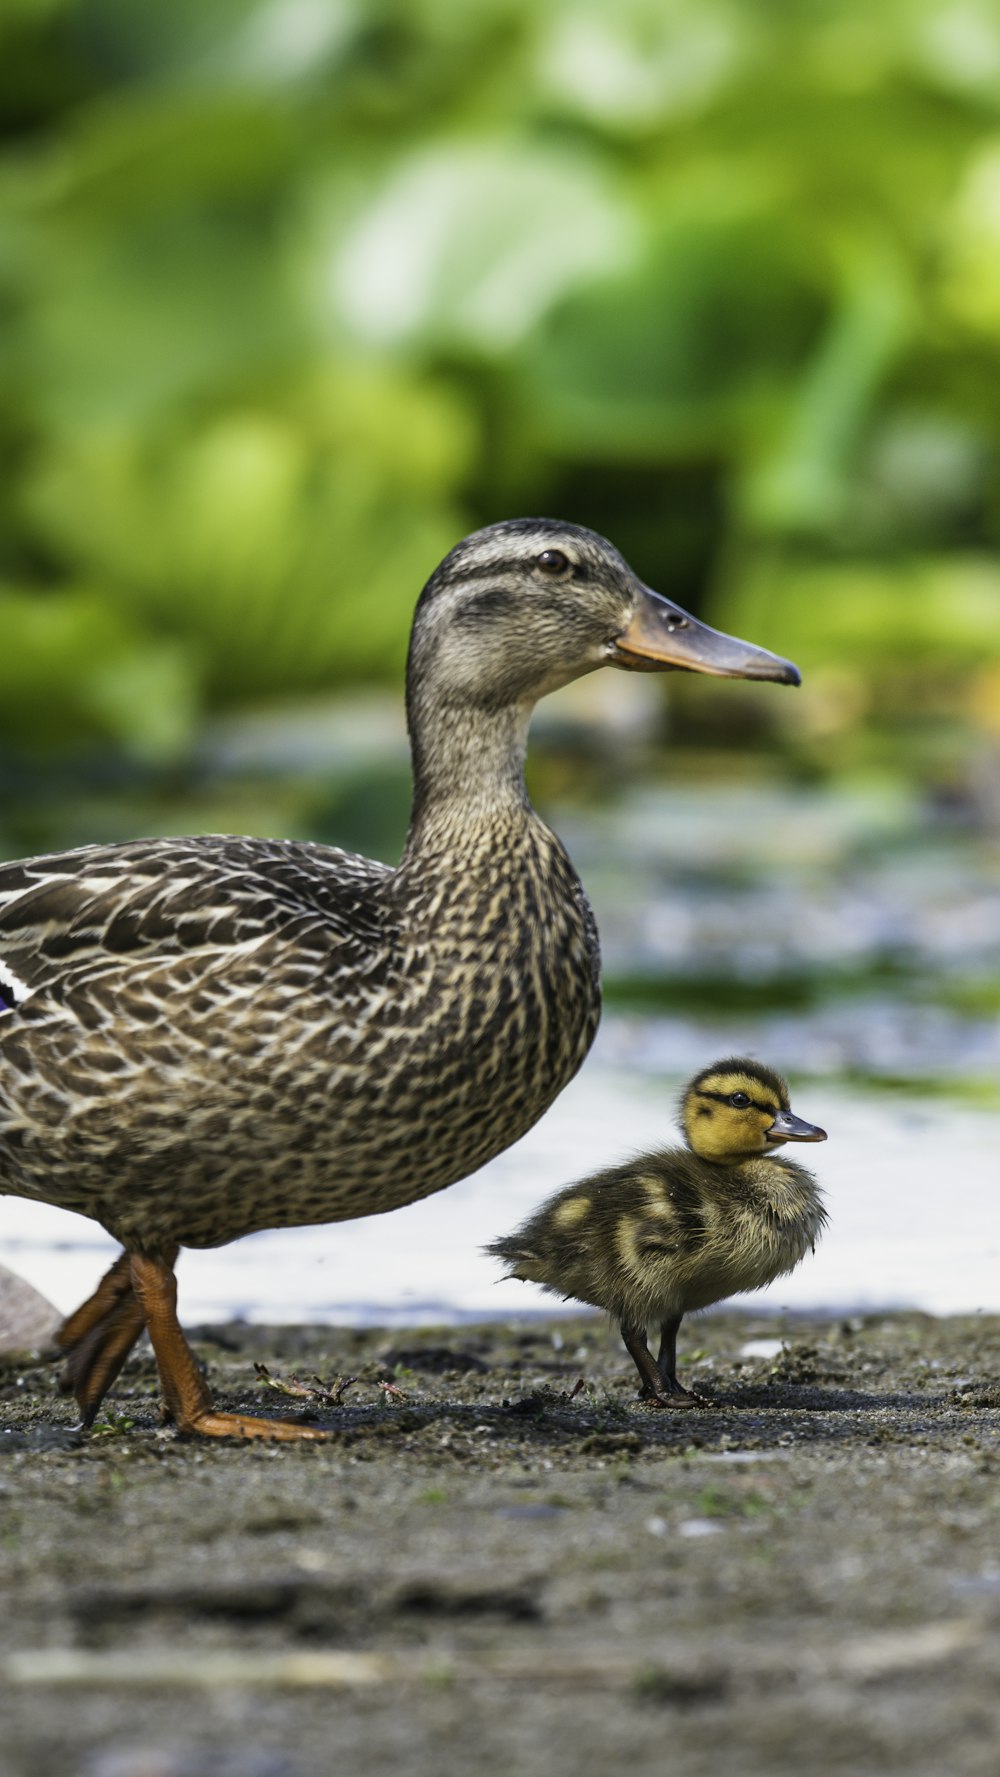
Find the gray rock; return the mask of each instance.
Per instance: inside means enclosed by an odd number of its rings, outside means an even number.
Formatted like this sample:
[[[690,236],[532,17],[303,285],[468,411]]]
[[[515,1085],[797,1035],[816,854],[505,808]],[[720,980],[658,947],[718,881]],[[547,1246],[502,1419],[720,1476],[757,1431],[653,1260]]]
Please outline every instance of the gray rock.
[[[59,1312],[40,1292],[7,1268],[0,1264],[0,1353],[27,1351],[49,1343],[62,1318]]]

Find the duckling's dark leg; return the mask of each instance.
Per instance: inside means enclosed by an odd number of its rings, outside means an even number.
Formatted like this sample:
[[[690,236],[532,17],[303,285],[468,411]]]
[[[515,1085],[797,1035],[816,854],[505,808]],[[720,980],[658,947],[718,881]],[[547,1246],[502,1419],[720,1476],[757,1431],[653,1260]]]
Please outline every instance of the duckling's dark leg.
[[[662,1391],[673,1399],[675,1404],[688,1404],[701,1402],[702,1398],[692,1391],[686,1389],[679,1383],[676,1373],[676,1348],[677,1336],[683,1316],[679,1315],[671,1319],[661,1322],[661,1336],[657,1362],[657,1368]]]
[[[176,1283],[170,1262],[133,1255],[128,1255],[131,1286],[143,1315],[158,1365],[166,1407],[179,1432],[204,1436],[322,1441],[330,1434],[306,1425],[214,1410],[211,1394],[179,1324],[176,1311]]]
[[[644,1327],[621,1321],[620,1328],[622,1338],[639,1372],[643,1385],[641,1396],[650,1406],[680,1408],[696,1405],[698,1398],[681,1389],[674,1378],[674,1388],[665,1382],[658,1367],[649,1350]],[[676,1326],[679,1320],[674,1327],[674,1339],[676,1339]]]

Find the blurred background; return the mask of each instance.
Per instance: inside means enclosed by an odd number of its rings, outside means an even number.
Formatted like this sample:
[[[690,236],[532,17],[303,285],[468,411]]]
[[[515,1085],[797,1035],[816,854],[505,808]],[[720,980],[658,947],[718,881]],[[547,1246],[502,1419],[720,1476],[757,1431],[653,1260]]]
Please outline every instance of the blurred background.
[[[573,1172],[670,1134],[676,1083],[716,1053],[748,1048],[792,1073],[799,1109],[832,1129],[816,1165],[830,1183],[836,1234],[780,1298],[1000,1307],[1000,1230],[988,1189],[1000,1128],[1000,14],[991,0],[570,0],[189,0],[149,9],[121,0],[6,0],[0,22],[0,851],[7,855],[153,832],[235,830],[331,839],[394,860],[405,832],[409,779],[400,692],[409,618],[419,588],[445,549],[475,525],[526,512],[564,516],[609,534],[648,581],[708,619],[798,660],[803,691],[601,673],[542,706],[530,759],[532,797],[567,841],[594,901],[605,945],[608,1016],[586,1074],[526,1143],[447,1197],[386,1220],[204,1256],[203,1312],[265,1312],[278,1247],[325,1271],[288,1299],[312,1313],[528,1305],[526,1286],[496,1288],[475,1250]],[[12,1259],[53,1291],[52,1244],[68,1223],[13,1204]],[[446,1276],[405,1274],[413,1245],[449,1259]]]

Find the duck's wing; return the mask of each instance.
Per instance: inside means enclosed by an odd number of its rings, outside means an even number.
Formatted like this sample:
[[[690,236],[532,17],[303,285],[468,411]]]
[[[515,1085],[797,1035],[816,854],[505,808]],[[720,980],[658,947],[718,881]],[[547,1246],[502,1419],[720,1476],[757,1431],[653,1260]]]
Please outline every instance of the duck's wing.
[[[344,954],[345,963],[378,947],[381,935],[380,889],[392,873],[387,866],[334,849],[302,843],[214,836],[87,847],[0,866],[0,1012],[44,993],[60,997],[64,991],[112,967],[157,965],[171,958],[246,951],[268,938],[308,943],[313,934]]]

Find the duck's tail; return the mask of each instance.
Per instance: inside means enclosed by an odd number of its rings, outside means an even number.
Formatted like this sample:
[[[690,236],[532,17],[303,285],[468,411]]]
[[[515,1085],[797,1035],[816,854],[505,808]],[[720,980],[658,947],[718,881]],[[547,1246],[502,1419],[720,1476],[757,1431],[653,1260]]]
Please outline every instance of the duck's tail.
[[[523,1236],[516,1234],[501,1237],[483,1247],[483,1252],[490,1256],[498,1259],[510,1268],[507,1275],[514,1275],[516,1267],[532,1260],[536,1256],[524,1242]]]

